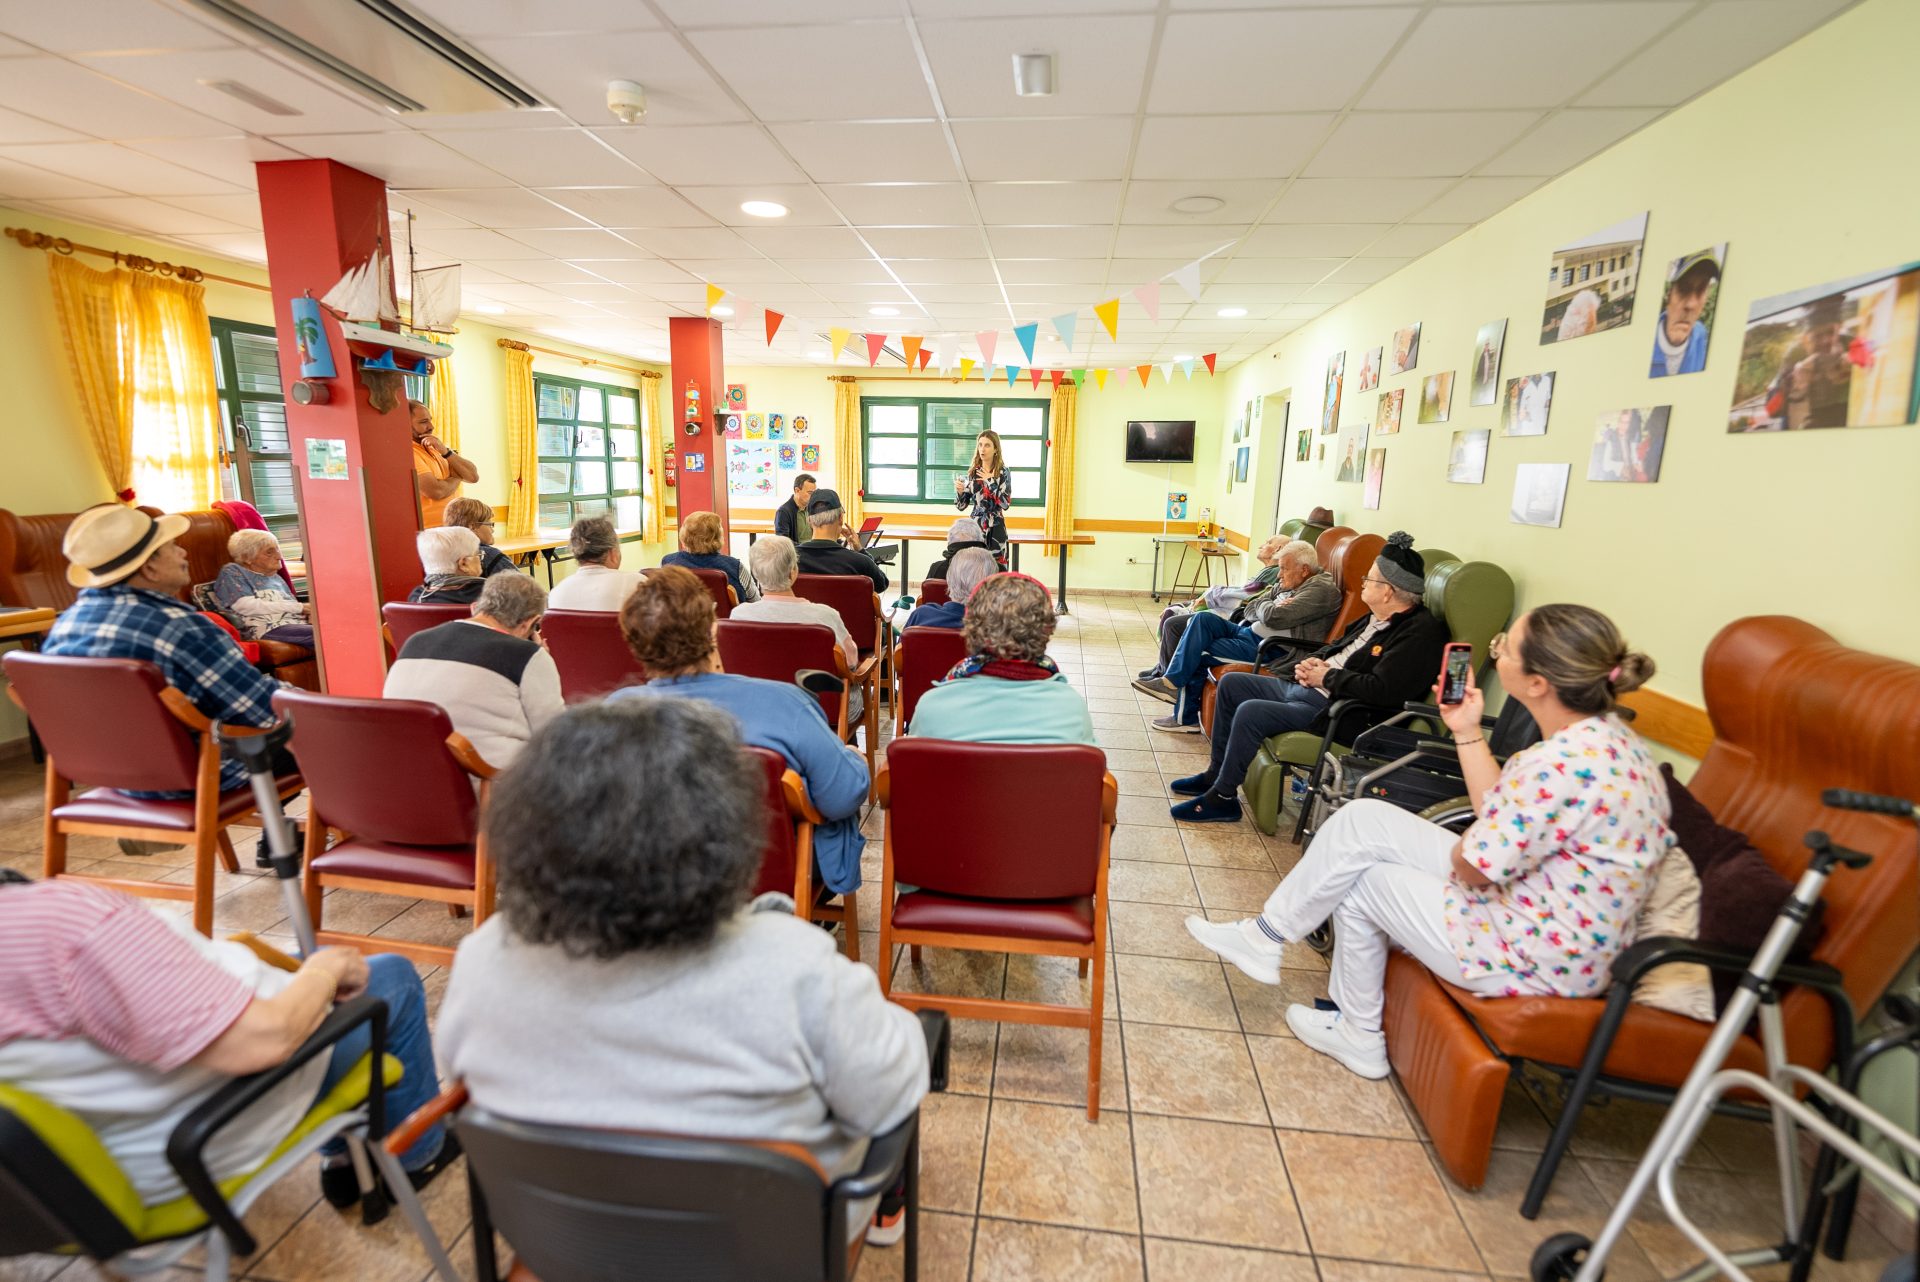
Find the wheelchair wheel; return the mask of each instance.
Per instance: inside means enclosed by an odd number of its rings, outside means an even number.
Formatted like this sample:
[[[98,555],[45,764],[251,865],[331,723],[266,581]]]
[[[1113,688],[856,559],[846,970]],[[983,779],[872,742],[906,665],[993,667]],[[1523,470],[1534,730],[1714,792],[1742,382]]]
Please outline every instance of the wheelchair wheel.
[[[1456,833],[1464,833],[1475,821],[1478,812],[1466,798],[1457,798],[1432,805],[1419,812],[1419,816]]]
[[[1334,947],[1334,925],[1329,919],[1307,935],[1304,941],[1313,951],[1323,957],[1330,957]]]
[[[1554,1235],[1544,1240],[1535,1250],[1530,1260],[1530,1277],[1533,1282],[1572,1282],[1586,1261],[1592,1242],[1582,1234],[1569,1232]],[[1604,1268],[1597,1276],[1604,1278]]]

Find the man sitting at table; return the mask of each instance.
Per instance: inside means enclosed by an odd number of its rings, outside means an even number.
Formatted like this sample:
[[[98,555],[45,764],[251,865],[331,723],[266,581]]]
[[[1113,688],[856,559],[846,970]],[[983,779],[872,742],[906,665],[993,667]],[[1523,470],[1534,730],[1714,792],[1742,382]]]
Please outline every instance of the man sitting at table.
[[[889,575],[865,551],[852,546],[849,532],[845,527],[843,506],[837,492],[826,489],[817,489],[808,504],[807,519],[812,535],[809,540],[797,545],[799,572],[805,574],[836,575],[861,575],[872,581],[876,592],[885,592],[889,584]]]

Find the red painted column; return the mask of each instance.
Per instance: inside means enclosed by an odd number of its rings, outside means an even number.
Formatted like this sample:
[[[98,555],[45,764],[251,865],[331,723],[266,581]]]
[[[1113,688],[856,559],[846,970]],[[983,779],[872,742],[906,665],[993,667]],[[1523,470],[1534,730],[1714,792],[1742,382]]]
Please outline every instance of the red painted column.
[[[299,488],[308,576],[315,611],[323,680],[330,693],[377,697],[384,684],[386,661],[379,609],[383,600],[402,600],[421,577],[414,542],[418,519],[405,400],[385,415],[372,409],[335,320],[321,310],[336,370],[327,404],[286,403],[294,472]],[[283,385],[290,388],[301,376],[289,302],[305,293],[320,298],[350,268],[364,261],[389,234],[384,181],[328,159],[258,162],[257,170]],[[344,441],[349,475],[342,480],[309,475],[308,441]]]
[[[671,368],[666,398],[668,423],[681,460],[678,466],[677,509],[681,522],[693,512],[712,511],[720,516],[724,534],[730,534],[724,448],[721,441],[721,402],[725,387],[721,323],[705,317],[673,317],[669,319]],[[701,432],[696,436],[685,435],[687,391],[690,382],[699,389]],[[704,471],[690,470],[687,459],[696,455],[703,457]]]

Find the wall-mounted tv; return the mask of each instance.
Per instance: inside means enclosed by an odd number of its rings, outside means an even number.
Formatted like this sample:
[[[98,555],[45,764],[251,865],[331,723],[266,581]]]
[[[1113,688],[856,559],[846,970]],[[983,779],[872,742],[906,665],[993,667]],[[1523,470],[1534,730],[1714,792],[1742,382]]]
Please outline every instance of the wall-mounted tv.
[[[1189,463],[1194,462],[1195,421],[1162,421],[1128,421],[1126,436],[1126,461],[1130,463]]]

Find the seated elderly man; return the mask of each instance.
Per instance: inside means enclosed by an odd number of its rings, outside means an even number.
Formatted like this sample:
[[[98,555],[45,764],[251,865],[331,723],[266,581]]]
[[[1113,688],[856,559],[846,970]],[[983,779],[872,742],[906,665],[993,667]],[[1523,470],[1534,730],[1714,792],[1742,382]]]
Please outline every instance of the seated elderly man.
[[[791,590],[800,568],[795,544],[784,537],[775,535],[759,537],[749,549],[749,568],[762,593],[756,601],[735,606],[730,617],[738,621],[812,624],[831,628],[850,669],[859,663],[859,651],[837,609],[799,597]],[[847,723],[851,728],[864,714],[864,695],[857,687],[848,693]]]
[[[516,572],[517,568],[512,560],[494,546],[497,527],[494,510],[486,503],[476,498],[458,497],[447,503],[442,524],[446,526],[470,529],[480,541],[482,562],[481,577],[490,577],[497,573]]]
[[[613,520],[603,516],[582,518],[574,523],[569,536],[569,549],[578,567],[554,588],[550,598],[550,607],[557,610],[617,612],[642,578],[638,571],[622,569],[622,548]]]
[[[821,881],[835,893],[852,894],[861,884],[860,858],[865,844],[859,829],[861,807],[867,796],[869,778],[863,754],[842,742],[828,724],[819,701],[793,684],[722,672],[714,639],[715,603],[702,584],[685,569],[673,566],[650,574],[621,610],[621,626],[629,647],[649,675],[645,685],[625,688],[608,696],[609,701],[670,696],[702,700],[727,710],[738,722],[743,742],[780,753],[802,777],[811,801],[828,822],[815,828],[814,853]]]
[[[985,547],[963,549],[954,555],[946,577],[948,600],[944,602],[929,602],[916,607],[906,620],[905,627],[936,627],[957,629],[962,626],[968,601],[981,582],[999,571],[993,553]]]
[[[1000,573],[987,578],[971,594],[962,631],[969,656],[922,696],[914,712],[910,733],[924,738],[1017,744],[1094,743],[1088,705],[1045,653],[1057,622],[1049,593],[1039,581],[1020,573]]]
[[[1302,541],[1292,541],[1281,548],[1277,560],[1279,575],[1269,591],[1250,599],[1229,618],[1208,610],[1191,616],[1164,677],[1134,681],[1134,687],[1156,697],[1176,701],[1175,713],[1152,724],[1157,728],[1178,733],[1198,733],[1207,669],[1219,663],[1253,661],[1262,642],[1274,636],[1320,644],[1341,607],[1341,590],[1331,575],[1320,567],[1314,547]]]
[[[309,606],[299,601],[280,572],[283,560],[279,544],[271,533],[259,530],[239,530],[228,539],[229,563],[221,568],[213,583],[213,594],[221,609],[235,618],[246,641],[269,640],[313,648],[314,633]]]
[[[1161,614],[1158,631],[1159,651],[1156,664],[1138,674],[1140,680],[1147,681],[1164,675],[1187,625],[1195,614],[1206,611],[1219,611],[1232,615],[1237,614],[1249,600],[1265,595],[1276,581],[1279,573],[1277,562],[1281,551],[1290,540],[1276,534],[1261,544],[1254,554],[1261,567],[1253,579],[1243,585],[1220,585],[1210,587],[1192,602],[1171,604]]]
[[[532,577],[515,573],[486,579],[470,618],[448,622],[410,636],[389,671],[383,692],[385,698],[422,700],[441,705],[458,731],[489,764],[501,769],[511,763],[537,731],[565,708],[556,664],[544,646],[532,637],[546,608],[547,592]]]
[[[1236,793],[1261,744],[1270,737],[1297,730],[1325,731],[1331,702],[1340,699],[1356,700],[1365,707],[1342,730],[1347,741],[1361,729],[1402,710],[1407,702],[1427,698],[1437,678],[1449,634],[1444,622],[1424,607],[1425,566],[1408,533],[1394,532],[1363,580],[1361,594],[1369,610],[1335,641],[1296,663],[1283,666],[1278,676],[1231,672],[1221,680],[1216,704],[1210,763],[1205,772],[1171,782],[1171,791],[1195,799],[1171,807],[1174,819],[1192,822],[1234,822],[1242,815]]]
[[[416,536],[416,549],[425,574],[424,582],[410,592],[408,600],[415,603],[471,605],[477,598],[485,581],[481,574],[483,562],[478,536],[470,529],[448,526],[437,526],[420,531]]]
[[[965,549],[985,549],[996,556],[996,569],[1004,568],[998,561],[998,553],[991,544],[986,541],[978,523],[972,517],[960,517],[951,524],[948,534],[948,542],[941,557],[929,566],[924,577],[928,579],[945,579],[949,577],[949,567],[952,559]]]
[[[811,531],[811,539],[797,545],[799,573],[828,575],[863,575],[872,581],[877,592],[885,592],[889,584],[889,577],[867,552],[851,545],[849,532],[845,525],[842,502],[834,490],[818,489],[813,493],[807,507],[807,521]]]

